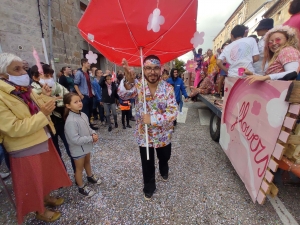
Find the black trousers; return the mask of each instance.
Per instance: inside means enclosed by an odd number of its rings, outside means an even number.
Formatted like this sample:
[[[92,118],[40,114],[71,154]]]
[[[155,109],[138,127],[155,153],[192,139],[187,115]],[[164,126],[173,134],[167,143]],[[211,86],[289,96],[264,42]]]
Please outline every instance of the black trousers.
[[[143,178],[144,182],[144,187],[143,189],[144,193],[148,193],[151,194],[155,191],[156,187],[155,178],[155,163],[154,148],[149,148],[149,160],[147,160],[147,158],[146,147],[141,147],[140,145],[140,153],[142,165]],[[171,156],[171,142],[170,144],[164,147],[158,148],[156,149],[157,157],[159,161],[159,169],[161,176],[163,176],[168,175],[169,169],[168,162]]]
[[[87,115],[89,120],[90,121],[93,110],[93,97],[91,97],[84,95],[84,98],[82,100],[83,107],[81,111]]]
[[[95,102],[96,109],[95,107],[93,110],[94,121],[95,120],[99,119],[98,118],[98,114],[100,117],[100,121],[103,122],[104,122],[105,119],[106,121],[106,117],[104,115],[104,108],[102,104],[101,106],[99,102]]]
[[[65,136],[64,129],[64,123],[63,121],[59,122],[60,121],[54,121],[57,120],[55,117],[56,116],[51,116],[52,121],[54,122],[54,126],[56,130],[56,134],[54,136],[51,132],[51,138],[52,136],[53,143],[62,161],[66,169],[66,167],[64,162],[62,159],[62,155],[61,151],[59,147],[58,140],[58,136],[60,136],[61,140],[62,140],[66,150],[66,152],[70,159],[73,171],[75,174],[76,169],[75,165],[74,160],[72,157],[70,152],[68,143]]]
[[[125,116],[126,118],[126,124],[129,125],[129,119],[131,118],[130,113],[131,115],[130,110],[122,110],[122,124],[125,125]]]

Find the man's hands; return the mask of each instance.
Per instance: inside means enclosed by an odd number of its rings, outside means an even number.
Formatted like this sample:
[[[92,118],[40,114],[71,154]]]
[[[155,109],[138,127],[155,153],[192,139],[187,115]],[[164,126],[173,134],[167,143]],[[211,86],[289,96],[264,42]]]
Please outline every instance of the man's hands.
[[[84,97],[84,95],[80,94],[79,94],[79,96],[81,99],[82,101]]]
[[[124,69],[125,75],[126,80],[130,83],[134,83],[135,78],[136,78],[134,73],[132,72],[134,71],[131,71],[129,66],[127,60],[123,58],[122,63]]]
[[[94,143],[98,141],[98,135],[94,133],[93,135],[92,133],[93,143]]]
[[[143,116],[142,114],[143,123],[146,124],[150,125],[151,123],[151,118],[150,114],[144,114]]]
[[[55,105],[55,101],[53,100],[51,100],[49,101],[40,107],[40,111],[46,116],[50,115],[55,108],[56,107]]]

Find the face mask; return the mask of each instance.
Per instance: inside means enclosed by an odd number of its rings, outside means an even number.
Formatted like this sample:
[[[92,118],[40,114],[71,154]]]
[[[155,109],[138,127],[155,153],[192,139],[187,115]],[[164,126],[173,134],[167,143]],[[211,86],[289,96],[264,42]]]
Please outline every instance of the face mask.
[[[9,81],[17,85],[22,86],[28,86],[30,83],[30,79],[28,75],[29,74],[25,74],[20,76],[15,76],[8,74],[7,74],[9,77],[8,81]]]
[[[51,79],[40,79],[39,83],[43,85],[47,84],[48,86],[52,88],[55,84],[55,82],[53,78],[49,78]]]

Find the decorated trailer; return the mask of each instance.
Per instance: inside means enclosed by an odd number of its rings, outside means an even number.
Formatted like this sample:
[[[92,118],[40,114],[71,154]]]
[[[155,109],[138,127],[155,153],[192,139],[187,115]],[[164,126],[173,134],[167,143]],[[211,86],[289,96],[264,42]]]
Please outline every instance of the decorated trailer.
[[[233,78],[226,78],[223,104],[211,96],[200,95],[199,98],[213,111],[210,122],[210,130],[212,139],[217,141],[219,132],[219,141],[222,148],[230,160],[236,171],[244,183],[253,202],[257,202],[263,204],[267,195],[276,196],[278,192],[278,188],[273,184],[274,174],[279,168],[290,171],[300,178],[300,125],[297,123],[300,110],[300,81],[278,81],[256,82],[250,85],[243,79]]]

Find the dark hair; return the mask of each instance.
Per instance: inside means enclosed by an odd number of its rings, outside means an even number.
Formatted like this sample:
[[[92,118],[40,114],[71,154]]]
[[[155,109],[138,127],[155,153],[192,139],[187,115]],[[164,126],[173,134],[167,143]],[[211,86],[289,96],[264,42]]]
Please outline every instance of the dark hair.
[[[163,74],[165,74],[169,75],[169,71],[165,69],[163,70]]]
[[[292,15],[296,14],[300,12],[300,0],[293,0],[290,4],[290,6],[288,12]]]
[[[63,66],[60,72],[63,74],[64,74],[64,70],[65,71],[67,67],[65,66],[64,68]]]
[[[234,38],[243,37],[244,37],[245,32],[246,28],[244,25],[237,25],[232,29],[231,34]]]
[[[68,93],[63,96],[64,109],[64,113],[63,117],[65,121],[66,120],[69,114],[69,110],[70,111],[66,106],[66,104],[70,104],[73,96],[78,96],[79,98],[79,95],[78,94],[73,92],[70,92]]]
[[[222,49],[226,48],[224,47],[230,43],[226,42],[222,45],[221,49]]]
[[[160,60],[157,56],[153,55],[150,55],[146,57],[143,61],[144,64],[146,60],[151,59],[156,59],[160,61]]]
[[[101,70],[100,69],[96,69],[95,72],[94,76],[95,75],[96,77],[97,72]]]
[[[42,65],[42,66],[44,73],[44,74],[48,74],[53,75],[54,71],[50,66],[51,65],[45,64]]]
[[[177,68],[172,68],[170,72],[170,75],[173,80],[174,80],[174,71],[176,70],[179,76],[179,72]]]
[[[31,67],[30,72],[31,76],[37,78],[39,77],[39,73],[37,65],[35,65]]]
[[[257,36],[258,35],[250,35],[247,37],[251,37],[255,39],[257,43],[259,40]]]
[[[88,62],[88,59],[84,58],[82,59],[81,60],[81,65],[83,66],[84,63]]]

